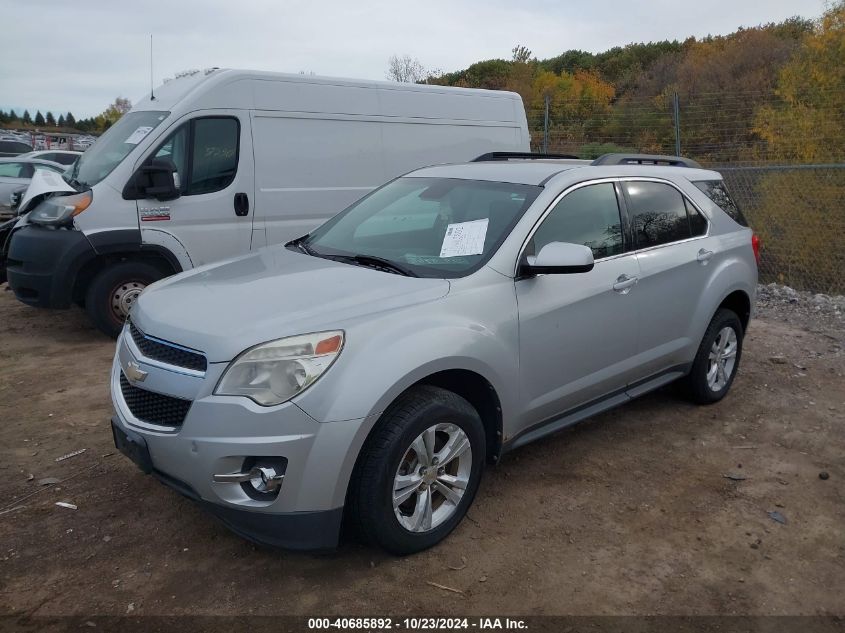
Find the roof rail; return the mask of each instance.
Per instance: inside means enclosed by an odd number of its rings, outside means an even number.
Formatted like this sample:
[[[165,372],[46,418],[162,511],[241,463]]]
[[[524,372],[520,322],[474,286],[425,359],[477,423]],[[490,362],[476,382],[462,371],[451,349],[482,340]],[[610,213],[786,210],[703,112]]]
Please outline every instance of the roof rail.
[[[701,168],[700,164],[694,160],[679,156],[638,154],[608,153],[592,161],[592,165],[597,166],[623,165],[636,164],[642,165],[644,164],[696,168]]]
[[[491,152],[483,154],[469,162],[482,162],[505,161],[512,159],[540,160],[549,159],[578,159],[579,157],[573,155],[559,154],[542,154],[526,152],[509,152],[500,151],[496,152]]]

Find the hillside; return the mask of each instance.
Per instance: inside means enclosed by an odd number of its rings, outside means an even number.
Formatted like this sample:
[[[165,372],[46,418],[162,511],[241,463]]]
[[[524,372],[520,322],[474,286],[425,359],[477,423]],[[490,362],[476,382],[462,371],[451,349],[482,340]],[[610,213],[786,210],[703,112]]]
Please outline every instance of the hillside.
[[[446,85],[514,90],[523,97],[532,131],[532,146],[542,147],[546,101],[549,106],[548,151],[565,152],[591,157],[613,148],[672,153],[675,147],[674,94],[678,95],[680,138],[683,152],[708,162],[777,160],[800,161],[829,161],[843,159],[843,113],[845,109],[845,0],[838,1],[819,19],[792,18],[786,21],[737,30],[729,35],[696,39],[631,44],[596,54],[572,49],[552,58],[538,60],[524,47],[515,47],[511,60],[497,59],[480,61],[463,70],[429,78],[428,82]]]

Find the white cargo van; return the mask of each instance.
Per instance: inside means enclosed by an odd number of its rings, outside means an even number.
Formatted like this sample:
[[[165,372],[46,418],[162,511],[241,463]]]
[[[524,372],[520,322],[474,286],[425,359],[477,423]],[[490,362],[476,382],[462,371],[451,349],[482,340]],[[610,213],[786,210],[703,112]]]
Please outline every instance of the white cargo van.
[[[34,179],[20,207],[27,212],[8,241],[7,281],[20,301],[36,306],[55,308],[83,305],[99,329],[116,336],[135,298],[147,284],[165,276],[301,236],[385,181],[424,165],[467,161],[487,152],[528,152],[529,138],[523,104],[516,93],[249,71],[212,69],[183,76],[165,83],[126,114],[87,150],[69,173]]]

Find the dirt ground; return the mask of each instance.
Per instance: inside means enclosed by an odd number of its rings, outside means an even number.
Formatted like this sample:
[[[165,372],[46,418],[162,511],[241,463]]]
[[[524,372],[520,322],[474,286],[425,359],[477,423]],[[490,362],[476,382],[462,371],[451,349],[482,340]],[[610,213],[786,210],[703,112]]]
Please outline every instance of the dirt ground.
[[[0,615],[325,614],[357,615],[624,614],[845,614],[845,379],[845,334],[841,327],[764,315],[750,326],[740,372],[730,395],[718,405],[700,408],[687,404],[670,387],[506,456],[498,467],[488,468],[470,515],[444,543],[422,554],[400,559],[351,541],[332,553],[306,554],[259,548],[232,534],[185,499],[143,474],[114,450],[109,428],[110,406],[107,375],[115,344],[92,329],[79,311],[47,312],[24,307],[0,286]],[[51,487],[38,484],[49,476],[64,481]],[[83,448],[86,452],[59,462],[55,458]],[[54,505],[61,501],[77,504],[77,511]],[[776,522],[767,512],[780,512],[786,523]]]

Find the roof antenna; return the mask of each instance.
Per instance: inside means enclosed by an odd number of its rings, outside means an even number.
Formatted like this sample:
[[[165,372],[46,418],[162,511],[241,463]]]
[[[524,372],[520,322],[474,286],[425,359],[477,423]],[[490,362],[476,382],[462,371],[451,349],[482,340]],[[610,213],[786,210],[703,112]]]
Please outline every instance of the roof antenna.
[[[154,102],[155,98],[153,84],[153,36],[154,35],[150,34],[150,75],[151,95],[150,99]]]

